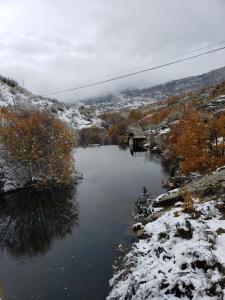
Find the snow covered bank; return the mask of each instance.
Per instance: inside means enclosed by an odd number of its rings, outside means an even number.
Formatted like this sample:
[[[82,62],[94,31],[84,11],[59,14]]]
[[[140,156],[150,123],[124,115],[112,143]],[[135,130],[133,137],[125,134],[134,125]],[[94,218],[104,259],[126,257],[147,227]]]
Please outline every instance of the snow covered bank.
[[[135,244],[132,249],[125,257],[122,270],[118,270],[110,282],[112,290],[107,300],[124,299],[205,299],[224,299],[225,295],[225,222],[223,212],[225,208],[225,203],[220,199],[216,201],[195,202],[195,217],[183,212],[183,207],[174,207],[170,211],[166,212],[156,220],[145,225],[144,230],[150,237]]]

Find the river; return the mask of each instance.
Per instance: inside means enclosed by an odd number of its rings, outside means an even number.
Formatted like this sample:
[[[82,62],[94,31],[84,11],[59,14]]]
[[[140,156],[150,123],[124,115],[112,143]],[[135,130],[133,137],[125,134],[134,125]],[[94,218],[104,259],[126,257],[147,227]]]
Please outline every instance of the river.
[[[1,199],[0,206],[0,298],[10,300],[16,299],[21,300],[39,299],[44,300],[62,300],[66,299],[85,300],[98,300],[105,299],[109,291],[109,280],[112,276],[112,267],[115,260],[122,254],[117,251],[117,246],[121,243],[124,247],[132,242],[133,238],[130,228],[133,222],[132,213],[135,201],[141,194],[144,185],[150,188],[153,196],[163,193],[162,180],[165,174],[159,162],[147,152],[136,153],[132,156],[129,149],[122,149],[116,146],[100,146],[102,147],[80,148],[76,149],[76,168],[83,173],[84,179],[73,189],[64,191],[60,190],[36,193],[30,192],[20,192]]]

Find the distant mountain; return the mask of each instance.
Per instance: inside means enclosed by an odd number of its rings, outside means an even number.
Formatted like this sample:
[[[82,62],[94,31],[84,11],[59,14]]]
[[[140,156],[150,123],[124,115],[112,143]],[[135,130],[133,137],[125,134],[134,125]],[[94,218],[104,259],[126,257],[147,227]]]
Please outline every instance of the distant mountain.
[[[172,81],[152,87],[143,89],[126,90],[114,95],[112,94],[88,99],[80,103],[70,104],[58,101],[53,99],[35,95],[18,85],[16,81],[0,76],[0,106],[31,107],[48,110],[56,114],[61,119],[65,121],[75,128],[79,129],[85,127],[96,125],[101,125],[101,121],[98,116],[101,113],[105,111],[122,110],[128,108],[134,108],[146,105],[153,102],[167,98],[167,97],[186,93],[192,91],[197,90],[218,84],[225,80],[225,67],[200,75]]]
[[[137,107],[141,105],[145,105],[157,100],[161,100],[170,96],[178,95],[186,93],[191,91],[198,90],[205,88],[211,85],[215,85],[220,83],[225,80],[225,67],[223,67],[204,74],[171,81],[164,84],[157,85],[149,88],[141,89],[127,90],[123,91],[117,95],[109,95],[87,99],[83,103],[92,105],[100,109],[108,110],[125,108],[126,107]]]

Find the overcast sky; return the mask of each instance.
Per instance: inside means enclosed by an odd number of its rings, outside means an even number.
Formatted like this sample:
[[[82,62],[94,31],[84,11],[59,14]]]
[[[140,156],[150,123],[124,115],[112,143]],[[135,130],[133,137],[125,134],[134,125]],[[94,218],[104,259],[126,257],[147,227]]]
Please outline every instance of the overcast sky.
[[[159,60],[200,48],[219,41],[225,40],[225,0],[63,0],[0,0],[0,74],[14,78],[21,84],[24,80],[26,88],[36,93],[43,94],[64,88],[68,88],[97,79],[101,79],[113,74],[129,70],[138,66],[154,63]],[[214,69],[225,66],[225,50],[220,53],[212,54],[202,58],[122,80],[96,87],[56,96],[60,100],[75,101],[81,97],[95,96],[99,94],[112,92],[126,88],[147,87],[170,80],[202,73]]]

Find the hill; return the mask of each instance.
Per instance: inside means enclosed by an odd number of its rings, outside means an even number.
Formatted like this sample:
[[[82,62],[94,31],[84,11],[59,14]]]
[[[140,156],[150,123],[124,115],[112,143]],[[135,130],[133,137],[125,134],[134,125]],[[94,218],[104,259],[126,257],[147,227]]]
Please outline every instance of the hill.
[[[29,108],[33,107],[35,108],[48,110],[57,115],[60,119],[65,121],[75,128],[80,128],[84,127],[89,126],[96,123],[97,121],[95,117],[94,110],[90,107],[85,107],[81,104],[69,104],[59,101],[55,99],[47,98],[42,96],[36,95],[19,86],[16,81],[11,79],[0,76],[0,106],[6,106],[25,107]]]
[[[199,90],[204,88],[218,84],[225,80],[225,67],[223,67],[204,74],[199,75],[171,81],[164,84],[157,85],[149,88],[141,89],[127,90],[123,91],[117,95],[116,94],[112,95],[112,94],[104,96],[92,98],[82,101],[86,104],[89,104],[99,109],[110,110],[118,110],[124,108],[133,108],[149,104],[153,102],[167,98],[171,96],[179,95],[190,92],[195,90]]]

